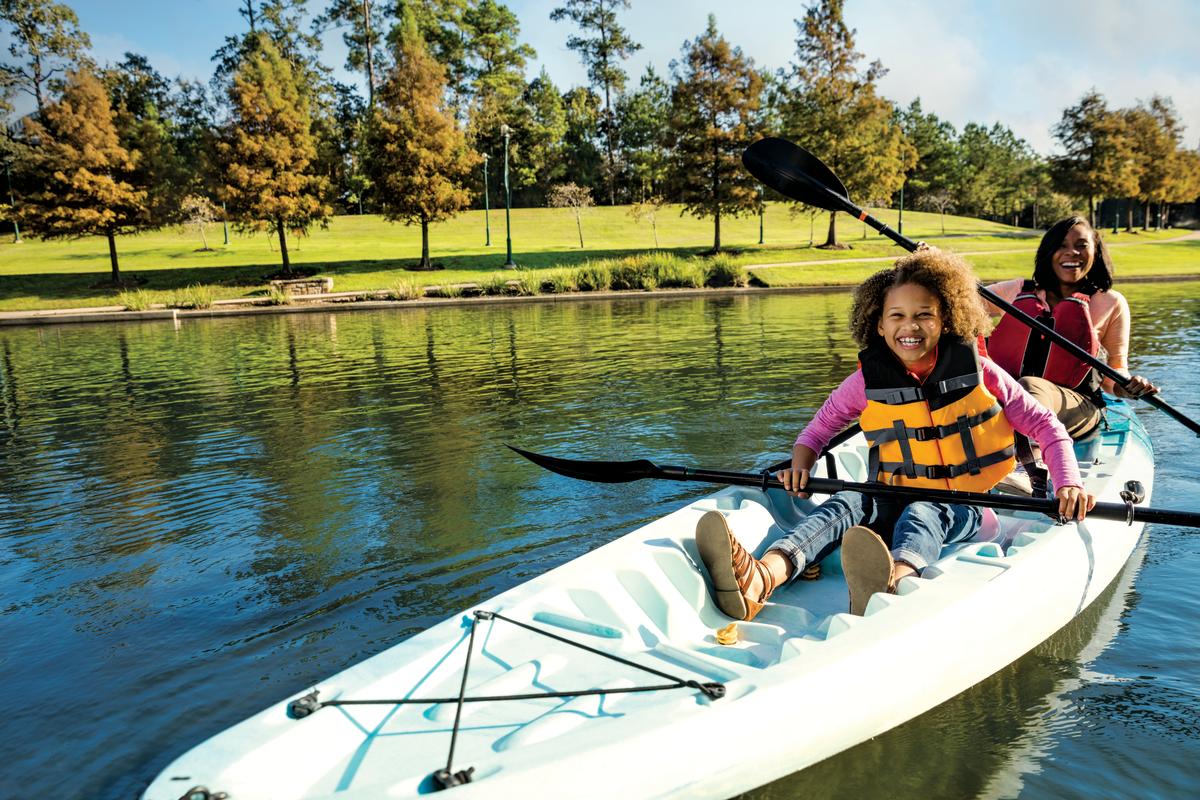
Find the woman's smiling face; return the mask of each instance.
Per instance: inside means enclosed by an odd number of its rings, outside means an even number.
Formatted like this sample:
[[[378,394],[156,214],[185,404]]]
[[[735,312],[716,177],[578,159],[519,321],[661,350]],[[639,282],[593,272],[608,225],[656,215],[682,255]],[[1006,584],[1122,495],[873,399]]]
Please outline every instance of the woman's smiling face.
[[[1076,225],[1069,229],[1052,257],[1052,266],[1062,288],[1064,296],[1074,291],[1074,287],[1083,280],[1094,263],[1095,253],[1095,244],[1089,231],[1082,225]]]
[[[909,368],[921,365],[929,360],[936,347],[944,326],[941,303],[937,295],[922,286],[914,284],[903,284],[889,289],[885,296],[877,331],[894,354]]]

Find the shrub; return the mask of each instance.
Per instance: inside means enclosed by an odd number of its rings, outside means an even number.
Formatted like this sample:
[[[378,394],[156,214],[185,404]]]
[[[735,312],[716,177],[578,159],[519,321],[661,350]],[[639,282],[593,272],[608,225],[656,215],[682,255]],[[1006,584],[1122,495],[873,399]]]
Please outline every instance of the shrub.
[[[580,290],[576,280],[575,271],[567,269],[558,269],[547,272],[543,275],[540,285],[540,291],[547,293],[567,293]]]
[[[425,295],[425,288],[414,281],[408,280],[400,280],[392,285],[389,289],[387,295],[389,299],[398,301],[419,299]]]
[[[281,305],[291,305],[293,301],[291,294],[277,287],[271,286],[266,296],[268,305],[276,306]]]
[[[480,294],[490,296],[506,295],[510,293],[509,283],[509,275],[501,273],[494,273],[479,283]]]
[[[455,298],[463,296],[463,286],[456,284],[446,284],[426,292],[428,295],[446,298]]]
[[[153,303],[153,298],[149,293],[141,289],[121,291],[117,297],[117,303],[129,311],[142,311],[150,309]]]
[[[213,307],[214,297],[212,288],[208,286],[199,284],[192,284],[173,294],[169,305],[174,307],[188,309],[207,309]]]
[[[704,266],[693,259],[684,259],[665,253],[651,253],[647,257],[652,267],[654,276],[658,285],[664,288],[698,288],[705,285],[706,273]]]
[[[647,285],[648,278],[656,285],[652,278],[652,268],[646,259],[640,256],[630,256],[614,262],[610,270],[611,279],[610,284],[611,288],[621,290],[649,288],[655,288]]]
[[[718,255],[710,258],[705,266],[705,276],[704,285],[712,287],[746,286],[746,276],[743,270],[735,264],[730,256],[724,255]]]
[[[612,278],[609,268],[609,262],[603,261],[588,261],[581,267],[575,269],[574,274],[575,283],[581,291],[601,291],[609,289],[612,284]]]

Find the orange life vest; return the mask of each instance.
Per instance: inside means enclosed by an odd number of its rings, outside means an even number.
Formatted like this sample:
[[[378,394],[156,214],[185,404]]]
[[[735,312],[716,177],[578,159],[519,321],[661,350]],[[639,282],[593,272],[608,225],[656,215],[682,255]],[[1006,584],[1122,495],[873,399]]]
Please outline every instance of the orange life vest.
[[[976,348],[956,337],[943,334],[938,345],[938,356],[933,370],[922,383],[917,381],[883,342],[878,340],[858,355],[866,389],[867,405],[860,417],[860,426],[870,445],[868,473],[871,479],[895,485],[980,492],[988,491],[1014,468],[1014,432],[997,400],[984,386]]]

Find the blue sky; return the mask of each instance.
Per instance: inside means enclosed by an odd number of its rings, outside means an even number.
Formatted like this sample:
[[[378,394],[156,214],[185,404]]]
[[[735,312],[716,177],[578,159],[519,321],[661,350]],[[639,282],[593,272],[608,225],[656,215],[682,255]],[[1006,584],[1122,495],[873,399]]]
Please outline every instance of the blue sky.
[[[1123,0],[937,0],[847,0],[845,13],[848,24],[857,30],[856,49],[891,70],[881,83],[882,94],[903,105],[919,95],[925,108],[961,127],[968,122],[1003,122],[1044,154],[1055,150],[1050,129],[1065,108],[1094,86],[1115,106],[1126,106],[1157,93],[1171,96],[1186,126],[1185,145],[1200,146],[1200,1],[1158,0],[1147,11]],[[237,0],[67,0],[93,41],[93,55],[102,63],[119,60],[127,49],[144,55],[165,76],[210,77],[211,57],[226,35],[244,30]],[[719,31],[761,65],[773,69],[787,66],[794,52],[795,18],[803,14],[804,0],[707,0],[635,0],[620,20],[643,48],[627,64],[633,81],[650,63],[664,76],[684,42],[702,33],[709,12],[716,14]],[[572,26],[548,20],[560,0],[508,0],[522,24],[522,38],[538,51],[529,69],[532,76],[545,66],[560,89],[586,81],[578,59],[564,44]],[[341,69],[345,57],[338,35],[329,37],[323,60]],[[310,0],[310,8],[320,10],[325,0]]]

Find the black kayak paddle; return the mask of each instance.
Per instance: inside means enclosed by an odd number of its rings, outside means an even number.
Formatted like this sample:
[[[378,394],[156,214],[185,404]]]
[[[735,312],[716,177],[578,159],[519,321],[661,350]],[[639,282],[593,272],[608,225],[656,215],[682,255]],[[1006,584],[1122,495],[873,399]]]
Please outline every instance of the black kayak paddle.
[[[785,488],[770,472],[752,473],[699,469],[680,466],[659,465],[644,459],[625,461],[574,460],[534,453],[506,444],[513,451],[549,471],[580,480],[603,483],[622,483],[650,479],[748,486],[763,490]],[[855,491],[870,495],[895,498],[909,502],[925,501],[979,506],[1012,511],[1031,511],[1058,518],[1058,500],[1019,497],[1015,496],[894,486],[878,483],[861,483],[811,476],[804,491],[819,494],[831,494],[843,491]],[[1089,517],[1123,521],[1129,524],[1137,522],[1200,527],[1200,513],[1141,507],[1136,505],[1144,500],[1144,489],[1138,481],[1129,481],[1121,493],[1124,503],[1100,502],[1088,513]]]
[[[917,251],[918,243],[894,230],[851,201],[845,187],[832,171],[814,155],[800,146],[781,138],[767,137],[752,144],[743,152],[743,164],[756,179],[788,198],[830,211],[842,211],[865,223],[910,252]],[[1118,372],[1054,330],[1026,314],[979,283],[977,288],[982,296],[1032,329],[1037,331],[1118,385],[1128,389],[1130,379]],[[1155,393],[1136,397],[1165,412],[1196,434],[1200,436],[1200,424],[1169,405]]]

